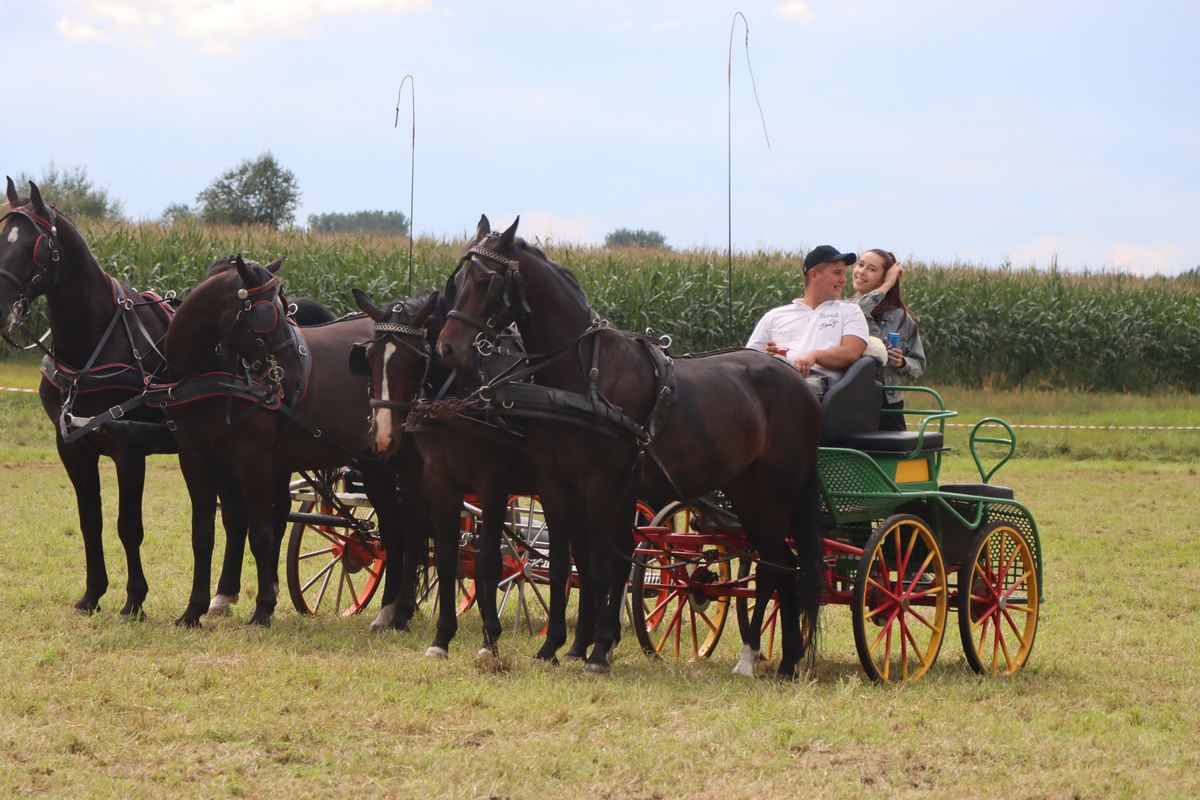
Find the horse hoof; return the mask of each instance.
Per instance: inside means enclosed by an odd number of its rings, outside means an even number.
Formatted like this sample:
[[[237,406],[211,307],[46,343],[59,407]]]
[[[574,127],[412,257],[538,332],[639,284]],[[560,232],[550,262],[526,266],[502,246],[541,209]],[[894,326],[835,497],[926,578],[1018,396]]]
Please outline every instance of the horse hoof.
[[[250,626],[260,626],[264,628],[269,628],[271,625],[271,616],[267,614],[255,614],[248,620],[247,624]]]
[[[239,598],[238,594],[229,595],[217,594],[212,598],[206,613],[210,616],[223,616],[231,613],[231,606],[237,603]]]
[[[607,663],[587,662],[585,665],[585,671],[592,674],[599,675],[606,675],[611,672],[611,668]]]
[[[493,647],[483,646],[477,653],[477,659],[496,658],[500,657],[498,647]]]
[[[197,629],[202,627],[201,623],[199,618],[185,614],[175,621],[175,626],[191,629]]]
[[[100,606],[98,602],[90,601],[85,597],[77,602],[74,606],[74,610],[80,615],[89,616],[100,611]]]
[[[140,605],[130,608],[123,608],[120,613],[122,621],[127,622],[144,622],[146,619],[146,615],[142,607]]]
[[[391,627],[395,618],[395,604],[390,604],[382,608],[375,619],[370,624],[370,630],[374,632],[382,631]]]
[[[448,650],[437,646],[430,646],[425,652],[426,657],[434,659],[448,659]]]
[[[749,645],[744,645],[737,663],[732,670],[732,674],[747,677],[754,677],[754,663],[758,661],[760,656],[759,651],[753,650]]]
[[[564,655],[564,659],[567,661],[583,661],[586,657],[586,653],[581,653],[573,649],[570,649]]]

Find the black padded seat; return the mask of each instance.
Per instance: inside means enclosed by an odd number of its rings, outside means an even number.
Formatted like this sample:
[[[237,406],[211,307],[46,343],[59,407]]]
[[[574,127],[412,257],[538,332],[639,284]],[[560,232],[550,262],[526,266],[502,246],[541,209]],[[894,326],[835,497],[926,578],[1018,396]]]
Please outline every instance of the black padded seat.
[[[1014,493],[1012,489],[1004,486],[989,484],[948,484],[939,486],[939,490],[943,492],[968,495],[998,499],[1014,499]]]
[[[883,397],[882,385],[877,381],[878,363],[873,357],[863,357],[847,369],[841,379],[829,386],[822,400],[823,429],[820,444],[825,445],[849,446],[844,444],[845,438],[850,435],[877,431],[879,427]]]
[[[913,452],[917,445],[919,436],[916,431],[872,431],[874,432],[848,434],[841,437],[837,442],[838,446],[859,450],[869,453],[893,455],[902,455]],[[922,452],[934,451],[944,449],[944,436],[941,432],[926,431],[922,444]]]

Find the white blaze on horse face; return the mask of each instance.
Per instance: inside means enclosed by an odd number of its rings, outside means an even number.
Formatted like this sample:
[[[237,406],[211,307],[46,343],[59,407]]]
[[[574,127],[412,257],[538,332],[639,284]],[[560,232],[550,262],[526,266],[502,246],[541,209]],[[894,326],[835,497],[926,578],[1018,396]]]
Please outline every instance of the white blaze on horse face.
[[[7,238],[8,243],[14,244],[18,241],[19,235],[19,228],[16,224],[12,224],[8,233]]]
[[[376,433],[375,449],[377,453],[385,453],[391,445],[393,416],[391,408],[385,405],[375,409]],[[380,388],[381,400],[385,402],[390,401],[388,379],[388,367],[390,359],[395,352],[396,348],[395,343],[388,341],[385,346],[382,362]]]

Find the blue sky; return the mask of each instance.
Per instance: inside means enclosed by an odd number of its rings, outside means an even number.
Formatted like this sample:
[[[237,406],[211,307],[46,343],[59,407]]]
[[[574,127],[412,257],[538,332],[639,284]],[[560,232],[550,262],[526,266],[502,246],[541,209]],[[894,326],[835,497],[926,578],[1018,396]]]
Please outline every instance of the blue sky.
[[[8,117],[0,137],[5,173],[40,172],[51,159],[61,166],[82,165],[136,217],[155,218],[171,203],[190,202],[220,172],[269,149],[297,175],[304,195],[299,221],[314,213],[374,208],[408,210],[409,124],[406,96],[399,130],[393,129],[397,90],[406,72],[416,76],[416,231],[458,237],[485,212],[498,227],[521,213],[523,234],[595,243],[618,226],[660,230],[674,246],[726,246],[726,61],[732,13],[740,8],[749,20],[751,59],[771,141],[766,147],[749,82],[740,22],[733,57],[733,238],[735,248],[882,247],[925,261],[1031,264],[1169,274],[1200,265],[1200,5],[1180,2],[762,2],[738,6],[707,2],[473,2],[446,0],[50,0],[35,4],[0,0],[5,25]]]

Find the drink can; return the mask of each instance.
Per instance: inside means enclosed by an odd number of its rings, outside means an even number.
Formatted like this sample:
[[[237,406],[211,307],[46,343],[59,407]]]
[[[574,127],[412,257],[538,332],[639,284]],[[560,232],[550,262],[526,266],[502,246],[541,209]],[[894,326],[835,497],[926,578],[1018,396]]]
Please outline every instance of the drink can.
[[[900,345],[900,332],[887,332],[887,344],[889,349],[898,349]]]

